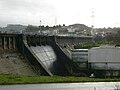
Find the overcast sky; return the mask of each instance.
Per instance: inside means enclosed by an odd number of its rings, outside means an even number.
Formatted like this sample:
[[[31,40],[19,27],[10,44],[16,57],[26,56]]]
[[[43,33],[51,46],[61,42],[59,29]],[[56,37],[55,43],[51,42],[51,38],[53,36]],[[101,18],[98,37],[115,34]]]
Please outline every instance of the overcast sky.
[[[88,26],[91,26],[93,22],[92,17],[91,17],[94,13],[94,26],[97,27],[119,27],[120,25],[120,0],[0,0],[0,26],[5,26],[8,24],[20,24],[27,25],[29,24],[38,26],[40,23],[40,19],[42,25],[49,25],[51,26],[57,24],[64,24],[68,25],[77,23],[84,24]]]

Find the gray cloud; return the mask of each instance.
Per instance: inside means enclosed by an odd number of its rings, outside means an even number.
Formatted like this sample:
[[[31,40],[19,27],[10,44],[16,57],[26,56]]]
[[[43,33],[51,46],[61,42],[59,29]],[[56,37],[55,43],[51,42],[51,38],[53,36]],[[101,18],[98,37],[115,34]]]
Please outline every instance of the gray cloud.
[[[9,23],[14,23],[29,24],[37,24],[34,22],[38,22],[39,21],[35,21],[41,19],[41,18],[45,19],[45,16],[51,16],[55,14],[55,8],[47,3],[46,4],[45,0],[0,0],[0,13],[1,11],[0,18],[0,26],[4,26]]]
[[[46,4],[43,0],[2,0],[1,2],[0,0],[0,5],[4,8],[10,10],[32,10],[30,9],[34,10],[38,9],[36,10],[40,9],[44,10],[46,7],[49,8],[51,7],[47,5]]]

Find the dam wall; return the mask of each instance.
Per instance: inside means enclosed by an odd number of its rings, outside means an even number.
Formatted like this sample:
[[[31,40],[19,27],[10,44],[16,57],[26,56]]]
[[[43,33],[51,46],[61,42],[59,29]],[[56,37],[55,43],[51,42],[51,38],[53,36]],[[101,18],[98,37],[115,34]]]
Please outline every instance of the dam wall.
[[[14,49],[18,48],[16,47],[16,43],[17,35],[8,34],[10,35],[4,34],[0,34],[0,50]]]
[[[11,68],[10,70],[10,67],[15,68],[19,65],[19,67],[22,66],[20,67],[25,66],[22,68],[18,68],[14,70],[15,72],[13,73],[19,74],[36,75],[45,75],[49,76],[58,75],[74,75],[72,74],[76,71],[75,66],[70,57],[66,55],[66,54],[60,46],[61,45],[73,45],[82,42],[91,40],[91,37],[68,37],[52,36],[36,35],[32,35],[14,34],[0,34],[0,47],[1,55],[0,57],[2,61],[0,62],[2,62],[0,66],[2,68],[1,72],[5,72],[7,73],[11,71],[12,74],[13,72]],[[12,60],[12,57],[22,57],[21,59],[17,59],[17,58],[11,62],[8,60]],[[22,73],[23,68],[25,71],[27,73]],[[4,64],[6,62],[8,61],[11,63]],[[20,56],[17,54],[16,53],[22,54]],[[3,68],[6,68],[9,67],[8,70]],[[15,62],[18,60],[19,63]],[[2,59],[5,57],[7,59]],[[17,64],[17,65],[14,64],[18,63]],[[6,67],[3,67],[4,65]],[[16,52],[11,52],[14,51]],[[23,61],[23,65],[22,63]],[[1,65],[3,64],[3,66]],[[14,54],[11,54],[12,53]],[[8,65],[10,66],[7,66]]]
[[[28,50],[32,52],[33,52],[34,57],[36,57],[37,61],[41,63],[42,66],[47,72],[50,76],[53,75],[67,75],[69,74],[68,70],[65,65],[66,65],[65,63],[68,58],[66,60],[65,54],[64,54],[61,56],[62,53],[61,52],[63,51],[59,52],[60,50],[55,41],[55,40],[54,36],[48,37],[44,36],[46,37],[40,36],[26,36],[27,43],[30,49]]]
[[[0,34],[0,74],[10,74],[25,75],[34,76],[38,75],[33,69],[30,64],[28,60],[27,62],[27,60],[19,51],[17,46],[18,46],[17,42],[19,37],[17,35],[11,34]],[[18,45],[21,46],[21,44]]]

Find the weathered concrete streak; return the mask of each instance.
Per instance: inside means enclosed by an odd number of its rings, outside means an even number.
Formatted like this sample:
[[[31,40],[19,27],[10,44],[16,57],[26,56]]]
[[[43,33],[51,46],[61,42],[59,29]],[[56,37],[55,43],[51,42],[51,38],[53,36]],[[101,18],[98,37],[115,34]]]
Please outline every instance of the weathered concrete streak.
[[[43,66],[41,67],[49,74],[47,75],[53,76],[53,75],[45,66],[39,59],[29,46],[26,44],[25,45],[25,46],[29,51],[31,54],[32,56],[33,54],[33,57],[37,60],[35,61],[41,65],[39,66]],[[41,70],[40,73],[42,76]],[[39,67],[38,69],[40,69]],[[42,72],[43,72],[43,71],[42,70]]]
[[[59,75],[68,75],[68,71],[66,67],[65,67],[67,63],[63,63],[65,62],[69,62],[69,58],[66,58],[67,56],[61,52],[64,52],[60,50],[62,49],[58,49],[61,47],[57,46],[57,45],[55,41],[55,37],[53,36],[39,36],[35,35],[37,36],[27,36],[27,42],[30,47],[33,46],[37,48],[38,46],[42,48],[43,45],[46,45],[44,46],[48,45],[53,48],[53,51],[54,49],[56,56],[57,54],[57,59],[52,63],[54,64],[50,64],[54,66],[50,66],[53,68],[51,70],[50,68],[50,72],[52,72],[52,74]],[[29,49],[31,53],[32,52],[34,53],[32,53],[34,57],[35,57],[37,61],[40,61],[41,65],[43,65],[44,66],[43,61],[42,63],[43,59],[41,62],[41,57],[40,59],[38,55],[37,57],[37,52],[36,54],[32,51]],[[45,67],[43,68],[46,68],[47,73],[48,71],[48,69]],[[47,47],[43,47],[46,48],[47,50]]]
[[[28,46],[27,39],[30,40],[30,39],[28,39],[28,38],[30,38],[30,37],[26,37],[26,36],[19,36],[20,38],[19,37],[17,41],[19,42],[17,44],[21,44],[21,46],[18,46],[18,49],[21,51],[21,53],[23,53],[26,58],[29,60],[30,63],[31,63],[31,65],[35,71],[40,75],[49,75],[52,76],[52,74],[48,71],[41,62],[39,62],[38,57],[37,58],[33,51],[33,53],[29,46]],[[31,45],[31,41],[29,41],[29,45]],[[36,45],[36,43],[33,44]],[[21,38],[21,39],[20,38]],[[27,39],[26,38],[27,38]]]
[[[21,54],[17,52],[19,51],[15,50],[3,50],[1,51],[0,52],[0,74],[13,74],[26,75],[30,75],[34,76],[38,74],[33,70],[29,64]]]

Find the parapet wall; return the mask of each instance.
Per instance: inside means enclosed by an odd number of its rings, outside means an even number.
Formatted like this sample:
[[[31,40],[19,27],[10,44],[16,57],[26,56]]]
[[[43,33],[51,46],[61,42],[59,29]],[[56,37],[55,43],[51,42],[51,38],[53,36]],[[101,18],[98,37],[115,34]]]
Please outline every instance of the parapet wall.
[[[56,36],[55,39],[56,43],[58,43],[60,45],[73,45],[81,43],[81,42],[92,41],[92,36],[81,36],[77,37],[69,36]]]
[[[48,44],[55,43],[55,39],[54,36],[46,36],[34,35],[30,35],[32,36],[29,35],[27,36],[26,37],[27,43],[30,47],[30,45],[34,46],[39,45],[44,45]]]

